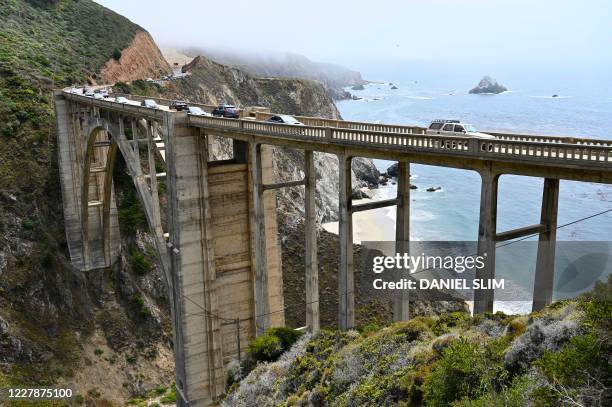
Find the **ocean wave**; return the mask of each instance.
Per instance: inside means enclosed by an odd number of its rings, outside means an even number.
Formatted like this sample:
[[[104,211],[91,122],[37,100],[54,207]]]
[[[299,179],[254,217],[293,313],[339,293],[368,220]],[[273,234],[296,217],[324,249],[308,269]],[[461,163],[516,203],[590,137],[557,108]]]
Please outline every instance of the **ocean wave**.
[[[553,99],[563,99],[572,98],[572,96],[562,96],[560,95],[555,97],[551,96],[538,95],[534,95],[532,96],[528,96],[532,98]]]
[[[437,97],[418,96],[407,96],[405,97],[409,99],[424,100],[430,100],[437,99]]]

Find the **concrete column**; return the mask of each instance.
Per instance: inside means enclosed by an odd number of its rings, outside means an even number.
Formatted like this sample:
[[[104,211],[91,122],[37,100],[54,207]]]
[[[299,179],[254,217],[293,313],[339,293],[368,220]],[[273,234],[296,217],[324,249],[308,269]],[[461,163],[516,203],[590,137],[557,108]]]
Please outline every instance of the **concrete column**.
[[[317,244],[316,209],[315,193],[316,191],[316,177],[313,151],[304,151],[305,159],[305,265],[306,312],[306,325],[310,333],[319,331],[320,320],[319,313],[319,290],[318,277]]]
[[[80,151],[82,147],[82,139],[80,134],[79,115],[79,107],[70,104],[65,100],[60,91],[55,91],[54,96],[55,114],[57,126],[57,147],[59,174],[60,176],[66,239],[72,264],[80,270],[86,270],[82,233],[81,210],[81,183],[83,163],[80,159]],[[71,124],[71,116],[76,120]]]
[[[158,188],[157,174],[155,162],[156,162],[156,145],[153,139],[153,123],[147,121],[146,126],[147,147],[148,159],[149,181],[149,186],[151,197],[151,207],[154,223],[153,228],[156,236],[163,236],[163,232],[161,222]],[[207,164],[205,160],[203,164]]]
[[[338,276],[339,303],[338,308],[338,322],[340,330],[346,330],[354,327],[355,321],[353,250],[352,219],[351,207],[352,203],[351,168],[352,158],[342,155],[338,156],[339,162],[339,228],[340,254]]]
[[[499,174],[494,174],[488,171],[481,174],[482,179],[480,203],[480,214],[478,238],[478,255],[484,257],[484,267],[476,272],[476,279],[491,279],[495,277],[495,241],[497,222],[497,208],[498,186]],[[474,294],[474,313],[493,312],[494,290],[477,290]]]
[[[559,191],[559,180],[547,178],[544,181],[540,223],[545,226],[546,230],[539,235],[539,239],[537,257],[533,298],[532,311],[539,311],[552,302],[552,298],[554,281],[554,266],[557,222]]]
[[[408,249],[408,243],[410,239],[410,163],[400,161],[398,164],[398,173],[397,194],[398,200],[396,216],[396,252],[402,252]],[[409,319],[409,290],[400,290],[396,292],[394,300],[394,321],[404,321]],[[398,277],[402,276],[398,270]]]
[[[224,390],[224,377],[216,292],[216,277],[210,220],[206,143],[202,138],[199,129],[186,127],[186,115],[173,114],[166,117],[166,129],[168,137],[167,172],[170,246],[171,260],[173,322],[175,330],[175,348],[177,387],[177,404],[183,406],[206,406],[215,402]]]
[[[254,238],[255,260],[255,310],[256,334],[259,336],[270,326],[268,294],[267,258],[266,245],[263,188],[261,145],[256,143],[251,143],[251,167],[253,198],[253,216]]]

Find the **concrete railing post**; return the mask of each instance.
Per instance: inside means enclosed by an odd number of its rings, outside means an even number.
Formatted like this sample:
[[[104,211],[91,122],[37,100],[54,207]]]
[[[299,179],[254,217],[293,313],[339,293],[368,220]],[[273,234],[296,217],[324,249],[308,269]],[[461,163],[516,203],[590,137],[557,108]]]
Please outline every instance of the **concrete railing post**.
[[[338,276],[339,303],[338,316],[338,322],[340,330],[346,330],[354,327],[355,319],[353,253],[352,214],[350,208],[352,203],[351,168],[352,158],[341,154],[339,157],[339,228],[340,254]]]
[[[305,261],[305,278],[306,300],[306,326],[310,332],[318,332],[320,323],[319,310],[319,295],[318,270],[317,251],[316,202],[315,198],[316,190],[316,176],[313,151],[307,150],[304,152],[305,158]]]
[[[539,311],[552,302],[552,298],[554,281],[554,267],[557,221],[559,195],[559,180],[547,178],[544,181],[540,223],[546,227],[545,231],[540,233],[539,237],[533,297],[532,311]]]
[[[480,205],[480,215],[478,235],[478,255],[484,257],[484,267],[476,271],[476,279],[491,279],[495,277],[495,242],[497,222],[497,206],[499,174],[494,174],[489,171],[480,174],[482,178]],[[476,314],[493,311],[494,291],[490,290],[479,289],[474,292],[474,313]]]
[[[408,162],[398,161],[397,192],[397,196],[398,200],[396,218],[396,252],[401,253],[409,249],[408,244],[410,237],[410,166]],[[394,321],[404,321],[409,319],[409,290],[397,290],[394,300]],[[398,278],[402,278],[402,273],[398,270],[397,272]]]

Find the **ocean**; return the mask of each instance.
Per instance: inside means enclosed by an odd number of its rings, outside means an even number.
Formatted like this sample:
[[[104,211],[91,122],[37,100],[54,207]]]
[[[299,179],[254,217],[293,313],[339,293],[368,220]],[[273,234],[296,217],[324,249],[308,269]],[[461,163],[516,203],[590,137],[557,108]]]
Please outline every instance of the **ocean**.
[[[612,82],[606,70],[583,68],[526,73],[523,69],[499,69],[503,73],[497,77],[493,72],[474,73],[473,69],[458,70],[452,74],[440,64],[423,64],[398,63],[381,69],[371,68],[363,77],[385,83],[369,83],[362,91],[346,89],[362,100],[339,101],[337,105],[344,119],[375,122],[426,126],[434,119],[458,119],[472,124],[480,131],[495,130],[541,134],[612,139]],[[469,241],[477,240],[480,186],[480,175],[470,171],[412,164],[410,182],[419,188],[411,191],[411,240],[437,241],[444,240]],[[498,232],[539,223],[543,179],[503,175],[500,179],[498,206]],[[559,226],[612,208],[612,185],[561,181],[558,221]],[[355,240],[394,240],[395,207],[356,214],[354,220]],[[612,212],[559,229],[556,236],[559,241],[612,241]],[[469,91],[485,73],[489,73],[510,91],[498,95],[469,95]],[[386,199],[396,195],[396,187],[390,184],[377,190],[373,199]],[[392,162],[375,159],[375,163],[382,174]],[[514,312],[527,312],[527,308],[514,305],[508,310]],[[431,186],[442,188],[436,192],[425,192]],[[508,311],[507,306],[497,303],[496,308]],[[393,91],[390,82],[399,88]],[[332,231],[335,225],[327,225]]]

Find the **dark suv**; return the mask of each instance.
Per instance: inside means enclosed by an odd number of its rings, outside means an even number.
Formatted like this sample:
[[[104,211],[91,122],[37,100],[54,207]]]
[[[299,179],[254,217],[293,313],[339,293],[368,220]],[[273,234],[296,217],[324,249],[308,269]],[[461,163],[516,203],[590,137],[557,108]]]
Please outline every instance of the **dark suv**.
[[[212,112],[213,116],[231,118],[239,118],[240,114],[240,111],[236,107],[232,105],[223,104],[218,106]]]
[[[171,101],[169,108],[173,110],[180,111],[186,111],[190,108],[188,106],[185,102],[177,101],[173,101],[172,103]]]

